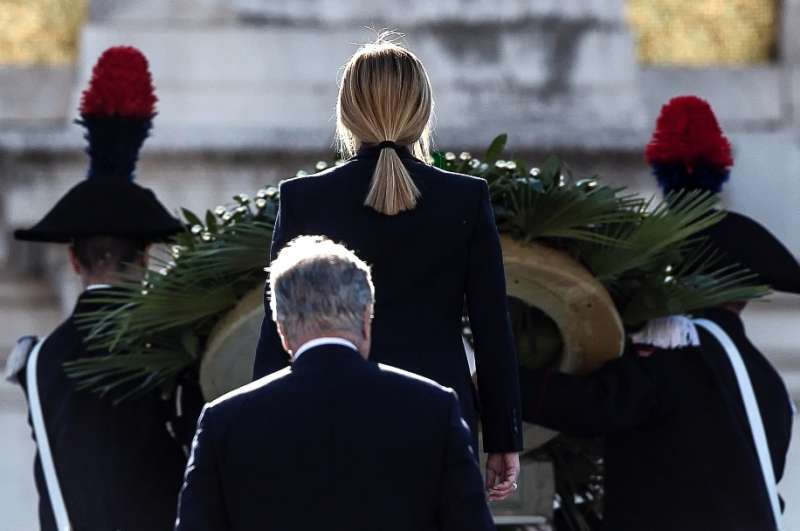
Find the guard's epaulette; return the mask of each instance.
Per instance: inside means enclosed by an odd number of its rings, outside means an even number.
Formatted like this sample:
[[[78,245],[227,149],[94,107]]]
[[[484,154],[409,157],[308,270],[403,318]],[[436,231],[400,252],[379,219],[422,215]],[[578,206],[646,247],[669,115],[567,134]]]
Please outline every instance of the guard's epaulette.
[[[6,362],[4,374],[5,379],[12,383],[19,383],[19,375],[25,368],[27,364],[28,358],[38,340],[37,336],[23,336],[17,342],[8,357]]]
[[[675,315],[651,320],[647,322],[643,328],[631,336],[632,342],[636,345],[645,345],[663,349],[676,349],[700,345],[699,337],[696,325],[691,318],[681,315]]]

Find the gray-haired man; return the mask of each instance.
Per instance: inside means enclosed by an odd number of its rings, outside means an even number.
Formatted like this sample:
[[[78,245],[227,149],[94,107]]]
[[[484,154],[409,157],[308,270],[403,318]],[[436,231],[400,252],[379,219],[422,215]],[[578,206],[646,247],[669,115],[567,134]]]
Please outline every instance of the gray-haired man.
[[[293,356],[292,366],[249,384],[209,404],[201,416],[179,506],[178,530],[276,530],[416,531],[439,530],[468,531],[493,529],[468,428],[461,418],[455,393],[429,380],[398,369],[367,362],[374,294],[369,267],[347,248],[320,237],[306,236],[293,240],[271,264],[271,308],[285,347]]]

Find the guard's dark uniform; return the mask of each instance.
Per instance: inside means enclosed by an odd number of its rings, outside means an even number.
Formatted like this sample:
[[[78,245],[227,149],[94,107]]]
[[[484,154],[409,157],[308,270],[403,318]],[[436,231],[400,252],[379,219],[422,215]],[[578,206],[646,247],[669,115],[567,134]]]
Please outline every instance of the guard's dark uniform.
[[[176,511],[176,503],[186,459],[183,451],[167,430],[166,424],[171,418],[173,401],[161,399],[156,393],[140,399],[124,401],[115,406],[109,397],[101,398],[87,391],[76,390],[74,381],[66,377],[63,367],[64,363],[88,356],[106,354],[98,351],[87,352],[83,342],[84,337],[70,317],[45,339],[39,355],[37,369],[39,390],[45,424],[57,474],[73,528],[77,531],[90,530],[155,531],[172,529]],[[37,453],[34,472],[37,489],[40,495],[39,512],[41,529],[57,531],[39,458]],[[88,291],[79,299],[75,312],[86,311],[91,295]],[[24,369],[20,374],[21,382],[27,393]]]
[[[625,355],[587,376],[568,375],[544,370],[522,370],[523,418],[569,434],[605,437],[605,477],[604,530],[616,531],[774,531],[776,525],[751,430],[735,373],[722,345],[702,327],[697,326],[699,345],[668,349],[629,348]],[[733,163],[730,144],[725,138],[708,103],[694,96],[675,97],[663,108],[646,155],[665,194],[693,190],[719,193]],[[748,268],[760,281],[778,291],[800,294],[800,263],[765,227],[743,215],[729,212],[722,221],[706,230],[704,235],[724,264]],[[735,342],[749,375],[763,424],[776,481],[782,477],[790,438],[793,413],[790,397],[778,373],[748,339],[741,318],[732,310],[717,308],[698,315],[716,323]]]
[[[113,396],[102,396],[78,388],[64,373],[64,363],[91,356],[106,355],[103,351],[89,351],[84,344],[84,333],[76,327],[74,315],[88,309],[98,310],[97,303],[91,303],[92,290],[80,296],[75,312],[47,338],[39,352],[36,370],[43,421],[51,450],[53,464],[70,524],[75,531],[159,531],[173,528],[186,455],[182,447],[187,430],[192,433],[200,407],[199,389],[182,395],[179,408],[174,397],[162,399],[159,391],[114,405]],[[152,125],[156,100],[146,59],[137,49],[116,46],[103,53],[95,67],[89,89],[83,93],[79,123],[86,128],[90,163],[87,177],[70,190],[33,228],[15,231],[16,239],[40,242],[69,243],[103,236],[134,245],[160,241],[184,229],[180,222],[170,215],[151,190],[139,186],[133,179],[138,153]],[[43,531],[57,529],[41,459],[37,453],[34,475],[40,496],[40,520]],[[31,383],[25,379],[25,365],[31,361],[27,349],[19,348],[13,357],[12,372],[29,394]]]
[[[712,336],[700,329],[701,346],[672,350],[657,350],[645,358],[632,351],[589,376],[577,376],[542,370],[521,370],[524,419],[568,434],[605,437],[605,479],[604,529],[611,531],[773,531],[775,527],[756,452],[735,376],[724,350]],[[789,395],[778,373],[746,337],[741,319],[731,311],[710,309],[702,316],[720,325],[739,348],[750,376],[765,428],[776,479],[782,478],[791,433],[792,413]]]

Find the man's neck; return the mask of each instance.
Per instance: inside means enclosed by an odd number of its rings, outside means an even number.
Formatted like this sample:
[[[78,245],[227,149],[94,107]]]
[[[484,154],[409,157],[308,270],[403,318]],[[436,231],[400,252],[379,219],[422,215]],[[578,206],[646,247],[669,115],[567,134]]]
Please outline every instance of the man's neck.
[[[346,342],[361,354],[365,359],[369,353],[364,351],[364,339],[355,337],[351,334],[343,333],[333,331],[329,333],[322,333],[306,336],[292,341],[290,345],[293,359],[302,354],[303,348],[312,342],[324,342],[330,340],[330,342]]]

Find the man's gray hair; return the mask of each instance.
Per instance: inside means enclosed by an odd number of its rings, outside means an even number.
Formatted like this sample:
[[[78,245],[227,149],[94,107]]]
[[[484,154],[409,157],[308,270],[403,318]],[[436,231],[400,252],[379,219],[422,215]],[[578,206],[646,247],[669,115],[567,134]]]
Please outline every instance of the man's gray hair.
[[[281,250],[270,266],[270,303],[273,319],[281,323],[285,334],[290,338],[295,338],[332,331],[345,332],[359,336],[363,333],[365,314],[374,301],[374,289],[369,266],[345,247],[321,236],[299,236]]]

